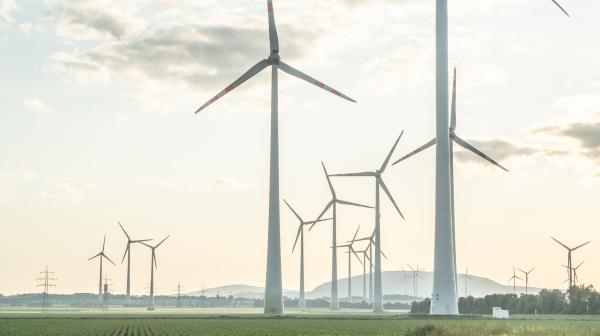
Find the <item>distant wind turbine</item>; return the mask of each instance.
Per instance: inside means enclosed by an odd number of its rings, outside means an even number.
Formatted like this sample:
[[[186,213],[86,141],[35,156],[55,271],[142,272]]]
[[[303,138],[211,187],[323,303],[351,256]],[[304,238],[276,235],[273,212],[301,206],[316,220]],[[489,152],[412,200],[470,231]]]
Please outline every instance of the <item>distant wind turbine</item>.
[[[88,261],[99,257],[99,302],[100,306],[102,306],[103,300],[103,277],[102,279],[103,271],[103,260],[104,258],[114,265],[116,264],[104,253],[105,249],[106,236],[105,234],[104,238],[101,252],[88,259]]]
[[[142,244],[146,246],[151,249],[151,268],[150,291],[150,296],[148,304],[148,310],[154,310],[155,306],[154,305],[154,271],[155,267],[157,270],[156,253],[156,249],[162,244],[170,237],[168,236],[165,238],[156,245],[152,246],[148,244],[143,242]]]
[[[392,148],[379,169],[374,171],[344,174],[332,174],[333,177],[375,177],[375,268],[374,291],[374,295],[373,312],[378,313],[383,312],[383,299],[381,265],[381,256],[379,252],[381,249],[380,208],[380,189],[384,189],[383,190],[398,212],[400,216],[404,219],[403,215],[383,180],[382,175],[385,171],[389,163],[395,149],[403,134],[403,131],[395,142]]]
[[[331,208],[332,210],[332,242],[331,246],[337,246],[337,205],[347,205],[366,208],[373,208],[373,207],[356,203],[345,201],[338,198],[330,179],[330,176],[327,171],[323,162],[322,165],[323,169],[332,197],[332,198],[327,204],[321,214],[317,217],[317,221],[321,219],[326,212]],[[332,264],[331,287],[331,301],[330,306],[331,310],[339,310],[339,304],[337,276],[337,249],[332,247]],[[309,232],[314,227],[315,223],[309,228]]]
[[[126,306],[131,304],[130,288],[131,279],[130,275],[131,257],[131,245],[133,244],[145,242],[152,240],[150,239],[136,240],[132,240],[131,238],[120,222],[117,221],[120,227],[125,235],[127,239],[127,243],[125,251],[122,260],[122,264],[126,255],[128,261],[127,266],[127,273],[126,296]]]
[[[291,206],[285,199],[283,201],[288,207],[296,217],[299,221],[299,224],[294,244],[292,250],[292,254],[300,237],[300,283],[299,304],[299,308],[305,308],[305,299],[304,276],[304,226],[311,225],[315,223],[315,221],[304,221],[300,216]],[[331,220],[331,218],[318,220],[318,222]]]
[[[420,272],[424,270],[424,268],[419,268],[418,263],[416,267],[416,268],[411,267],[413,266],[407,265],[412,271],[413,273],[413,282],[414,296],[415,298],[418,297],[418,279],[422,279]]]
[[[374,288],[373,277],[374,266],[373,259],[373,246],[375,246],[375,229],[372,234],[369,236],[354,240],[355,242],[360,241],[367,241],[369,242],[368,246],[364,252],[369,251],[368,257],[370,265],[369,270],[369,303],[372,304],[374,300],[373,293],[373,286]],[[380,250],[381,255],[387,260],[388,259],[383,250]]]
[[[234,82],[199,108],[196,113],[201,111],[269,66],[272,68],[271,97],[271,125],[270,166],[269,210],[268,231],[267,264],[264,314],[283,314],[283,300],[281,266],[280,216],[279,209],[279,153],[278,130],[278,69],[282,70],[292,76],[296,77],[336,95],[351,102],[356,102],[349,97],[281,61],[279,53],[279,45],[272,0],[268,0],[267,3],[269,28],[270,54],[268,58],[260,61]]]
[[[569,290],[574,284],[573,270],[572,263],[572,252],[590,243],[592,241],[589,241],[583,244],[577,246],[573,248],[570,248],[561,242],[556,239],[552,237],[550,238],[563,247],[568,251],[567,260],[567,266],[569,285]]]
[[[524,280],[516,275],[516,271],[514,267],[513,268],[513,276],[507,281],[513,281],[513,294],[517,295],[516,294],[516,280],[522,280],[520,281]]]
[[[353,238],[349,243],[336,246],[339,248],[346,248],[349,250],[346,252],[348,255],[348,279],[347,283],[348,287],[348,302],[352,304],[352,280],[351,263],[352,255],[356,256],[356,257],[361,264],[363,263],[362,262],[356,251],[353,247],[353,245],[356,241],[355,240],[357,235],[360,228],[360,225],[357,229]]]
[[[528,288],[529,278],[529,274],[533,272],[535,269],[535,267],[527,271],[525,271],[521,269],[518,270],[521,272],[525,275],[525,294],[528,294]]]
[[[464,293],[465,293],[464,297],[467,298],[468,296],[468,281],[472,280],[472,278],[469,274],[468,271],[468,267],[467,267],[464,274],[460,276],[463,280],[464,278]]]
[[[571,269],[573,273],[573,285],[576,286],[577,286],[578,280],[577,269],[578,271],[579,267],[586,261],[582,261],[579,265]],[[569,270],[567,266],[563,265],[563,267],[567,268],[567,270]],[[569,281],[569,279],[568,279],[564,282]]]

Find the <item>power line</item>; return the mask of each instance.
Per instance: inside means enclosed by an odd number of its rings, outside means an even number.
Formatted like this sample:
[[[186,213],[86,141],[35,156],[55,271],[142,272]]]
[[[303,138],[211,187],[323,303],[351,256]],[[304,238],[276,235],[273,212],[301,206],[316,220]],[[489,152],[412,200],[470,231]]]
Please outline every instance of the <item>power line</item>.
[[[43,287],[43,296],[42,309],[45,313],[48,309],[49,303],[48,297],[49,289],[51,287],[56,287],[55,281],[59,280],[54,277],[54,272],[48,270],[47,264],[44,271],[39,272],[43,276],[36,279],[38,287]]]

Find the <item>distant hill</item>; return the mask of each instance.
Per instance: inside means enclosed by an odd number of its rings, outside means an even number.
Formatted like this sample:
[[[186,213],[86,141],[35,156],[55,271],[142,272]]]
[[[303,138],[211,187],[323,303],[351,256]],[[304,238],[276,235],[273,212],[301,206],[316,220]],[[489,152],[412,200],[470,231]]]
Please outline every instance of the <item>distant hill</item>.
[[[412,272],[404,271],[388,271],[382,273],[383,287],[383,295],[402,295],[413,296],[413,281]],[[469,276],[473,279],[468,282],[468,294],[475,297],[483,297],[490,294],[505,294],[514,292],[511,284],[501,284],[487,278],[473,275]],[[224,296],[233,295],[234,297],[257,298],[262,298],[264,291],[263,287],[243,285],[237,284],[206,289],[203,295],[210,296],[214,296],[219,295]],[[418,288],[417,297],[426,297],[431,296],[433,272],[420,272],[421,278],[417,280]],[[306,296],[311,299],[329,297],[330,295],[330,282],[326,282],[316,287],[311,291],[307,291]],[[352,292],[355,297],[362,296],[363,279],[362,275],[352,277]],[[338,281],[339,296],[344,299],[347,295],[347,278],[343,278]],[[464,296],[464,280],[460,279],[461,274],[459,274],[458,287],[459,296]],[[284,295],[290,297],[298,297],[298,291],[290,290],[284,290]],[[529,293],[538,293],[541,289],[539,288],[529,287]],[[195,291],[187,294],[193,296],[198,296],[202,295],[202,291]],[[517,286],[517,293],[525,293],[524,286]]]

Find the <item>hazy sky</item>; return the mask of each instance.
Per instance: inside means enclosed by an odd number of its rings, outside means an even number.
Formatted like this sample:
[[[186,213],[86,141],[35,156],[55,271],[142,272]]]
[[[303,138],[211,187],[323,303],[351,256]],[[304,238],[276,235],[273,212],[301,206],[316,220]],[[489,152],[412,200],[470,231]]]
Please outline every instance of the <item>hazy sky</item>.
[[[186,290],[236,283],[264,285],[266,255],[270,77],[266,71],[195,117],[194,110],[268,53],[267,17],[265,0],[145,0],[43,1],[0,0],[0,205],[0,268],[0,293],[39,291],[34,280],[47,263],[59,279],[56,292],[96,291],[98,263],[86,260],[100,250],[103,234],[107,234],[107,254],[119,265],[105,268],[117,292],[125,291],[125,266],[120,264],[126,241],[115,221],[120,220],[134,237],[160,239],[167,234],[172,236],[158,251],[157,292],[170,295],[179,280]],[[532,286],[563,287],[566,252],[548,238],[552,235],[572,245],[592,239],[593,243],[574,254],[575,262],[586,261],[578,273],[582,282],[600,285],[599,179],[600,175],[600,49],[598,41],[600,2],[593,0],[562,0],[573,18],[566,18],[549,0],[451,0],[450,5],[450,65],[459,67],[458,135],[474,142],[512,171],[506,174],[468,153],[457,152],[456,189],[458,269],[469,267],[471,272],[507,284],[513,267],[538,267],[531,277]],[[317,215],[330,197],[319,162],[323,159],[331,173],[370,170],[378,168],[401,130],[406,131],[394,159],[431,139],[434,133],[434,0],[274,1],[283,60],[360,101],[354,105],[284,74],[280,75],[281,193],[306,219]],[[383,263],[383,270],[397,270],[411,262],[431,270],[433,259],[434,201],[434,150],[388,169],[385,179],[407,219],[403,222],[386,199],[383,203],[382,247],[390,259]],[[324,223],[306,235],[306,280],[308,289],[330,279],[331,224]],[[290,212],[281,207],[284,287],[298,289],[298,253],[290,254],[298,223]],[[374,229],[372,210],[339,208],[339,242],[349,239],[359,224],[362,236]],[[373,204],[373,179],[338,179],[333,181],[343,199]],[[139,245],[133,249],[133,292],[145,293],[149,280],[150,253]],[[345,254],[340,252],[339,275],[347,275]]]

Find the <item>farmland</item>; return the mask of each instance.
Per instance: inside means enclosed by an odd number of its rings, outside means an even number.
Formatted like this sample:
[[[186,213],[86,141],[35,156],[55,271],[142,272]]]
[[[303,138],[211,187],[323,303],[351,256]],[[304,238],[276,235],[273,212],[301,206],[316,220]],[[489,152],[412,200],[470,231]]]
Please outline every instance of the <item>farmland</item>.
[[[456,319],[432,319],[401,314],[374,316],[357,314],[347,315],[317,314],[297,314],[268,318],[256,314],[218,315],[199,313],[187,313],[183,314],[165,313],[146,314],[136,313],[118,313],[114,312],[106,314],[76,313],[41,314],[0,312],[0,335],[23,336],[45,335],[50,336],[100,336],[191,335],[458,335],[600,335],[600,319],[586,316],[543,316],[531,317],[517,316],[509,321],[495,321],[481,316],[463,317]]]

